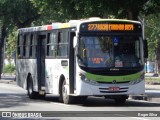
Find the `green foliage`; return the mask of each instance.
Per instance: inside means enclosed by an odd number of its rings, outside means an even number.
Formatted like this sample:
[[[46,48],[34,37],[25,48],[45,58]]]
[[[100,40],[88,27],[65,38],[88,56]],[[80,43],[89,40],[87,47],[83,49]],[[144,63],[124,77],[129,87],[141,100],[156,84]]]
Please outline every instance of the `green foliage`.
[[[33,21],[34,20],[38,18],[39,16],[38,12],[38,8],[37,8],[34,6],[33,5],[30,1],[30,0],[1,0],[0,3],[0,19],[2,19],[5,25],[6,26],[8,27],[13,26],[17,26],[18,28],[23,27],[30,26],[30,25]]]
[[[160,78],[158,77],[149,77],[145,78],[145,81],[152,81],[159,82],[160,84]]]
[[[115,18],[128,18],[132,19],[137,20],[138,18],[139,13],[148,14],[154,13],[152,12],[157,13],[159,9],[159,2],[158,2],[155,0],[110,0],[99,0],[101,1],[95,0],[39,0],[31,0],[34,5],[35,6],[39,8],[42,15],[41,17],[47,17],[47,20],[49,20],[49,18],[53,18],[51,19],[57,21],[63,21],[61,22],[67,21],[71,19],[81,19],[91,17],[95,17],[108,18],[111,14],[113,17],[113,15],[117,17]]]
[[[147,16],[145,17],[146,21],[146,25],[145,34],[148,41],[149,49],[149,56],[150,60],[155,59],[155,55],[157,54],[157,50],[159,43],[159,34],[160,32],[159,27],[160,29],[159,21],[160,1],[158,0],[13,0],[0,0],[0,21],[2,21],[3,25],[9,30],[8,33],[7,43],[6,48],[6,53],[8,58],[10,59],[12,54],[16,47],[17,33],[16,34],[17,28],[40,25],[49,24],[53,22],[65,22],[71,19],[82,19],[91,17],[112,18],[110,17],[119,18],[128,18],[132,19],[137,20],[140,15]]]
[[[145,18],[146,22],[145,27],[146,28],[145,31],[145,35],[148,42],[149,52],[149,59],[150,61],[154,61],[155,59],[156,57],[157,59],[157,54],[159,54],[158,49],[160,42],[160,24],[159,20],[160,18],[160,14],[155,16],[156,15],[151,14],[153,15],[146,16]]]
[[[110,16],[116,16],[116,18],[128,18],[132,16],[132,18],[137,20],[139,13],[141,12],[145,14],[158,13],[160,2],[156,0],[119,0],[121,1],[115,0],[99,0],[101,1],[95,0],[13,0],[1,0],[0,3],[0,13],[1,19],[3,18],[5,22],[10,23],[18,27],[24,27],[32,25],[39,25],[51,23],[51,22],[56,21],[64,22],[69,20],[72,19],[81,19],[91,17],[98,17],[107,18]]]
[[[4,68],[3,72],[6,73],[15,73],[15,66],[11,64],[7,64],[9,65],[5,65]]]
[[[18,38],[18,33],[15,27],[13,30],[9,32],[9,34],[7,38],[6,50],[5,54],[6,52],[6,58],[10,61],[11,58],[13,58],[13,55],[16,51],[16,46]]]
[[[159,14],[160,8],[160,1],[158,0],[146,0],[145,4],[143,6],[143,11],[145,14],[147,16],[152,14],[153,15]]]

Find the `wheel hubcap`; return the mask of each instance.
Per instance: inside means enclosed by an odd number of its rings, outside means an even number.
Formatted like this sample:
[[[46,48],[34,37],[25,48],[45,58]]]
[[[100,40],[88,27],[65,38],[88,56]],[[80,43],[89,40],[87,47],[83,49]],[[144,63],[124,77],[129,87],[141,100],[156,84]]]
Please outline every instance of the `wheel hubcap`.
[[[67,92],[66,85],[64,85],[62,91],[64,100],[65,99],[67,98]]]

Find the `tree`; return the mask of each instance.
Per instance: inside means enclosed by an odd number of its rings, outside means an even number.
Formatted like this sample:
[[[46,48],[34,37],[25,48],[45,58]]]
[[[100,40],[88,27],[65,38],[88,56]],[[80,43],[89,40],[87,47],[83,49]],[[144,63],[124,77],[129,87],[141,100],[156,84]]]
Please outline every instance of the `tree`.
[[[5,52],[5,56],[8,60],[10,64],[11,63],[11,59],[15,58],[16,56],[15,57],[16,48],[15,47],[17,43],[18,36],[18,32],[16,28],[13,29],[13,30],[9,32],[7,39],[6,47],[7,45]]]
[[[60,22],[65,22],[71,19],[80,19],[92,17],[110,18],[111,17],[120,18],[124,18],[129,19],[138,20],[138,16],[144,15],[142,16],[144,16],[152,14],[154,15],[158,13],[160,10],[160,1],[154,0],[99,0],[101,1],[95,0],[13,0],[1,0],[0,3],[0,20],[2,21],[4,29],[5,30],[9,29],[10,31],[9,32],[10,36],[12,36],[11,33],[14,28],[19,28],[24,27],[41,25],[59,21]],[[9,37],[8,42],[7,40],[8,45],[12,37],[11,37]],[[0,56],[1,54],[1,47],[0,49]],[[8,35],[5,32],[4,35]],[[3,31],[6,32],[8,31]],[[0,60],[1,62],[1,57]]]
[[[155,59],[158,63],[158,68],[160,71],[160,25],[159,21],[160,17],[160,14],[156,14],[158,15],[150,15],[145,18],[146,20],[146,25],[145,23],[146,29],[145,28],[146,32],[146,37],[148,42],[149,50],[149,61],[155,61]]]
[[[7,36],[7,30],[11,29],[12,30],[16,25],[17,27],[18,28],[30,26],[33,21],[39,18],[39,16],[40,16],[38,12],[39,10],[37,7],[33,6],[33,5],[30,0],[1,0],[0,3],[0,17],[2,29],[0,29],[1,33],[0,55],[0,74],[1,76],[3,65],[3,53],[5,40]]]
[[[0,10],[0,14],[2,17],[0,18],[4,20],[2,21],[4,21],[6,25],[11,24],[18,27],[18,28],[25,27],[31,25],[31,24],[34,20],[38,19],[40,15],[38,13],[38,8],[37,8],[31,4],[30,0],[14,0],[14,2],[11,0],[1,0],[0,4],[1,8]]]
[[[113,16],[113,15],[117,18],[123,18],[135,20],[138,20],[138,16],[142,13],[145,15],[148,15],[153,13],[157,13],[159,9],[160,2],[156,0],[110,0],[103,0],[99,1],[95,0],[40,0],[42,1],[36,0],[32,0],[32,2],[36,7],[41,8],[40,11],[41,15],[42,13],[43,20],[47,22],[50,21],[51,23],[51,20],[64,22],[69,20],[72,19],[80,19],[92,17],[96,17],[107,18],[111,15]],[[44,19],[47,18],[47,20]]]

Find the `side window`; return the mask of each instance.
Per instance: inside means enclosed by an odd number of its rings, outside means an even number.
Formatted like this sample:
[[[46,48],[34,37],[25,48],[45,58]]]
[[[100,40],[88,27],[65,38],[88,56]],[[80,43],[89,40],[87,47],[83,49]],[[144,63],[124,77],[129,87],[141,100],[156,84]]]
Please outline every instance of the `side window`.
[[[26,35],[24,35],[23,44],[23,59],[26,55]]]
[[[33,33],[32,35],[31,33],[30,38],[29,51],[29,56],[30,58],[33,57],[33,50],[32,52],[33,48]]]
[[[30,35],[29,46],[29,57],[31,58],[35,58],[35,56],[36,44],[35,45],[36,34],[31,33],[33,34]]]
[[[37,44],[36,40],[37,38],[37,34],[33,34],[33,37],[31,45],[32,43],[32,57],[35,58],[36,56],[36,50]]]
[[[32,35],[28,34],[26,37],[28,38],[26,38],[26,42],[25,53],[26,51],[25,56],[27,58],[29,58],[29,52],[30,48],[29,50],[30,46],[30,36]]]
[[[36,34],[27,34],[29,35],[26,34],[24,35],[19,35],[18,37],[17,50],[18,58],[34,58],[35,57],[36,43],[35,42]]]
[[[57,54],[56,50],[57,52],[57,36],[55,32],[51,33],[48,33],[47,44],[47,54],[45,55],[52,57],[56,57],[56,52]]]
[[[68,31],[64,30],[66,31],[60,32],[58,34],[58,39],[57,52],[57,56],[62,57],[68,57],[68,46],[69,38]]]
[[[19,57],[20,53],[20,35],[18,35],[18,39],[17,46],[17,54]]]
[[[22,47],[23,40],[23,36],[21,35],[19,35],[18,38],[18,43],[17,50],[18,58],[22,58],[22,53],[23,47],[22,49],[23,45]]]

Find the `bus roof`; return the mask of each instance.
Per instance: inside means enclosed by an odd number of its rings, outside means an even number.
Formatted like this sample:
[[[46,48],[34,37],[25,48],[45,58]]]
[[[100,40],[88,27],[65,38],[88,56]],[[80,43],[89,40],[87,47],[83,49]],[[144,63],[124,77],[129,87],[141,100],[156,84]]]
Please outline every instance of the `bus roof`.
[[[34,27],[22,28],[18,29],[18,31],[19,33],[28,32],[44,31],[49,30],[56,29],[69,28],[76,27],[82,23],[92,22],[96,21],[100,22],[101,21],[109,21],[107,22],[111,21],[110,22],[114,21],[117,22],[115,21],[124,22],[128,22],[141,24],[139,23],[141,22],[137,21],[122,19],[105,19],[95,18],[91,18],[89,19],[73,20],[71,20],[67,23],[53,23],[49,25],[38,26]]]

